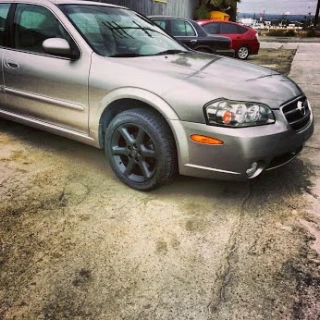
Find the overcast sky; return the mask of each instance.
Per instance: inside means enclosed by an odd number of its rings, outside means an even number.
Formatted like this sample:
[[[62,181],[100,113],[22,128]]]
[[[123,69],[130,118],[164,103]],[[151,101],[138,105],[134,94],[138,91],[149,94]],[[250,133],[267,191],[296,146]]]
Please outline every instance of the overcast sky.
[[[264,10],[266,14],[281,14],[286,12],[290,12],[290,14],[308,14],[310,11],[314,16],[316,8],[317,0],[242,0],[238,5],[238,12],[245,13],[262,13]]]

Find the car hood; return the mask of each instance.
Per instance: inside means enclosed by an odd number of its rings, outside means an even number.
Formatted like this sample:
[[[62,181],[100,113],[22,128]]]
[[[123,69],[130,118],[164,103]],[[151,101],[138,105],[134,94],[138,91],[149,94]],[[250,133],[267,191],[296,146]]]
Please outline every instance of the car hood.
[[[261,67],[234,59],[208,54],[199,54],[191,52],[184,54],[146,57],[141,59],[123,59],[121,63],[128,65],[132,67],[141,69],[145,72],[148,71],[152,73],[150,80],[156,75],[162,75],[175,80],[185,80],[173,83],[167,81],[161,84],[164,90],[172,91],[177,90],[179,86],[184,90],[197,87],[202,91],[206,91],[207,95],[211,96],[210,100],[223,97],[236,100],[244,100],[260,102],[266,100],[276,101],[275,106],[279,108],[279,102],[285,102],[301,94],[301,90],[296,84],[286,77],[273,70]],[[170,84],[171,88],[165,88]]]
[[[100,94],[105,94],[105,88],[109,92],[122,88],[135,88],[149,92],[160,97],[169,104],[181,120],[199,122],[204,122],[203,107],[211,101],[221,98],[233,100],[264,103],[272,109],[277,109],[284,103],[302,94],[300,88],[292,81],[283,75],[269,69],[260,67],[234,59],[215,55],[187,52],[189,53],[129,58],[107,58],[95,55],[93,59],[90,74],[91,87],[104,88],[99,94],[90,94],[98,101],[103,100]]]

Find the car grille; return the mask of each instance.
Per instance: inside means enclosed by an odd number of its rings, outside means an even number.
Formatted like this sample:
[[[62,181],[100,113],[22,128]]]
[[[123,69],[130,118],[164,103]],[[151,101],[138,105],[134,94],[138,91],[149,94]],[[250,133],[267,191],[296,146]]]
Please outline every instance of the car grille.
[[[286,104],[282,107],[282,111],[287,120],[291,127],[295,130],[299,130],[303,128],[309,123],[311,115],[311,113],[307,99],[304,96]]]

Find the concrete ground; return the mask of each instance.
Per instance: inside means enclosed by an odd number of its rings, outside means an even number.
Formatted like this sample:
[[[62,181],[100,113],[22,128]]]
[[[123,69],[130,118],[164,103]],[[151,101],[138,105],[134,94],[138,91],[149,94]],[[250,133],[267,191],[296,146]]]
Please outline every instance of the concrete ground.
[[[302,157],[303,161],[309,162],[316,169],[311,176],[312,186],[308,191],[309,195],[308,200],[310,217],[312,217],[308,223],[304,221],[304,225],[308,225],[311,232],[316,233],[317,239],[312,246],[320,255],[320,207],[319,203],[320,193],[320,174],[319,170],[320,166],[320,107],[320,42],[316,43],[308,43],[310,44],[301,43],[297,45],[297,53],[291,68],[290,77],[295,80],[298,85],[302,88],[309,99],[313,107],[313,111],[315,120],[315,131],[313,137],[307,142],[305,151]]]
[[[0,319],[83,319],[218,320],[281,320],[316,320],[320,318],[320,238],[319,234],[320,160],[319,156],[320,138],[318,125],[320,114],[320,44],[295,44],[297,49],[290,75],[304,89],[312,104],[316,121],[315,133],[300,156],[284,168],[263,175],[256,180],[245,183],[234,183],[179,177],[170,185],[150,193],[141,193],[127,188],[116,179],[107,165],[102,151],[68,140],[0,119]]]
[[[292,79],[302,88],[312,105],[315,121],[315,131],[313,137],[307,142],[306,147],[301,157],[304,161],[309,163],[316,168],[318,168],[320,164],[319,152],[320,148],[320,128],[319,124],[320,120],[320,61],[320,38],[302,38],[297,40],[296,38],[286,38],[266,37],[261,40],[261,48],[280,49],[278,48],[289,49],[293,49],[297,50],[296,54],[291,66],[291,70],[288,76]],[[311,177],[312,187],[308,189],[309,196],[308,203],[310,204],[309,211],[315,220],[315,225],[309,229],[320,231],[320,208],[318,200],[320,196],[320,174],[316,169]],[[313,246],[320,255],[320,237],[315,242]]]

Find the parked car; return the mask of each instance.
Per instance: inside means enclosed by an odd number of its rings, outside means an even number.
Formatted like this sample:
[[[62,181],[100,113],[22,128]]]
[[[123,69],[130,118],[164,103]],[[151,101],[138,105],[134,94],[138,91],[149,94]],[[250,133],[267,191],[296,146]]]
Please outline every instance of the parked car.
[[[313,117],[310,105],[305,95],[293,81],[274,71],[217,55],[198,53],[187,49],[156,25],[137,13],[126,8],[99,3],[71,0],[0,0],[0,12],[4,22],[0,27],[0,117],[25,124],[104,149],[112,169],[122,182],[138,190],[151,190],[171,181],[176,173],[198,177],[237,180],[255,179],[263,171],[280,167],[297,156],[313,132]]]
[[[258,35],[257,31],[247,26],[241,25],[240,24],[228,21],[199,20],[198,19],[198,24],[202,26],[206,32],[210,34],[221,35],[228,37],[232,40],[231,46],[235,51],[236,57],[243,60],[247,59],[250,55],[254,55],[258,54],[260,48],[260,44],[258,39]]]
[[[161,16],[150,16],[149,18],[153,21],[168,33],[184,44],[191,49],[197,51],[209,53],[213,53],[227,56],[234,57],[235,53],[233,49],[231,49],[231,42],[229,38],[220,36],[211,36],[193,20],[189,19],[171,17]]]

